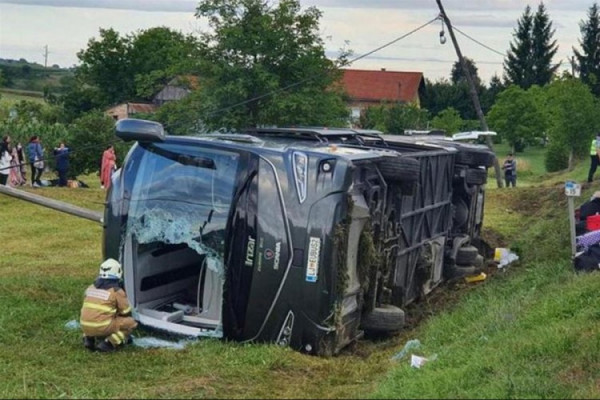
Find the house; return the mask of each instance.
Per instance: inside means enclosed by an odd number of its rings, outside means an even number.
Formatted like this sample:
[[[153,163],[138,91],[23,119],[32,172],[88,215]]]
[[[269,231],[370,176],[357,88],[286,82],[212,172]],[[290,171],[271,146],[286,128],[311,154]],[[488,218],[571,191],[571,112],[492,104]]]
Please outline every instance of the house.
[[[345,69],[343,71],[342,84],[349,98],[349,104],[352,114],[352,119],[358,119],[362,111],[370,106],[383,104],[400,103],[413,103],[420,107],[420,95],[425,89],[423,74],[419,72],[386,71],[386,69],[376,70],[367,70]]]
[[[157,107],[153,104],[141,103],[129,103],[125,103],[119,104],[105,111],[105,114],[111,117],[115,120],[118,120],[131,117],[139,113],[147,114],[155,111]]]
[[[152,101],[156,106],[160,106],[168,102],[180,100],[188,95],[193,90],[198,88],[198,78],[191,75],[186,75],[184,76],[180,76],[173,79],[155,95]]]

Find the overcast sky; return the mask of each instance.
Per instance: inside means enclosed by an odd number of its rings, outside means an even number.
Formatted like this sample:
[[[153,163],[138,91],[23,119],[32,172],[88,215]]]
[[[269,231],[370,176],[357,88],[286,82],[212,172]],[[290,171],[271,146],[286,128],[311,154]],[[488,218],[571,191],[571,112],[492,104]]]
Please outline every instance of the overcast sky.
[[[78,63],[76,53],[86,46],[88,39],[97,35],[99,28],[113,28],[124,34],[156,26],[166,26],[189,34],[206,29],[206,22],[193,17],[198,1],[192,0],[0,0],[0,58],[26,59],[44,64],[44,45],[49,48],[48,65],[72,66]],[[347,41],[355,57],[368,52],[403,35],[435,18],[439,13],[435,0],[300,0],[303,7],[316,6],[323,12],[320,27],[328,55],[334,58]],[[495,74],[502,75],[503,56],[513,38],[514,29],[527,4],[536,9],[539,1],[497,0],[443,0],[444,7],[454,26],[491,49],[486,48],[457,33],[457,37],[464,55],[475,60],[481,78],[486,82]],[[439,41],[441,21],[437,21],[389,47],[354,63],[351,67],[358,69],[385,69],[396,71],[419,71],[432,80],[449,77],[452,65],[456,58],[450,39],[442,46]],[[579,22],[586,19],[587,11],[595,0],[546,0],[545,4],[556,31],[554,38],[558,41],[559,49],[554,62],[563,62],[561,69],[571,69],[567,59],[572,56],[572,47],[577,46],[580,38]]]

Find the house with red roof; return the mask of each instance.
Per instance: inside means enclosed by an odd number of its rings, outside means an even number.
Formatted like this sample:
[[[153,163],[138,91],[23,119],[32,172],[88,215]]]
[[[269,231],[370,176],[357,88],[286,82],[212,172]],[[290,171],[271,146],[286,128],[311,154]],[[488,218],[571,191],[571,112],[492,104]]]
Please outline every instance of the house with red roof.
[[[362,110],[370,106],[385,104],[410,103],[420,106],[420,95],[426,89],[422,72],[387,71],[386,69],[376,70],[343,69],[343,73],[342,84],[349,98],[349,106],[352,112],[352,119],[358,119]]]

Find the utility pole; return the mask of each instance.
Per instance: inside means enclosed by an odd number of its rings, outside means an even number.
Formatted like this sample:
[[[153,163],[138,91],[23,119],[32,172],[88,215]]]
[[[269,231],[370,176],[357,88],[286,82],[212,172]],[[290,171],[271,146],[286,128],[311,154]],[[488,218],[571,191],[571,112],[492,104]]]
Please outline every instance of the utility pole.
[[[489,130],[487,123],[483,114],[475,85],[466,62],[463,57],[457,41],[450,21],[446,14],[442,4],[441,5],[441,0],[435,0],[440,10],[440,15],[447,27],[461,66],[469,87],[469,92],[478,117],[479,119],[482,130],[487,131]],[[503,188],[502,176],[498,159],[496,157],[494,161],[494,166],[497,184],[499,188]],[[493,152],[493,144],[490,136],[486,136],[486,144]]]
[[[45,45],[44,48],[44,55],[43,53],[44,59],[44,68],[47,68],[48,54],[49,54],[48,49],[48,45]]]

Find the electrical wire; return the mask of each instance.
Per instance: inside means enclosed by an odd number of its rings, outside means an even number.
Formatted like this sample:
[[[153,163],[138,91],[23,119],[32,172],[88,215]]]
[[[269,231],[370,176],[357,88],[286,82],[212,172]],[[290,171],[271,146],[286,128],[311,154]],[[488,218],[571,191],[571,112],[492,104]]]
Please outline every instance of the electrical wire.
[[[213,116],[237,107],[260,100],[291,89],[316,78],[312,76],[277,89],[259,96],[244,100],[208,113],[208,116]],[[434,22],[441,18],[437,15],[436,17],[403,35],[384,44],[368,52],[349,60],[341,65],[341,67],[349,66],[355,62],[367,57],[402,40],[424,28]],[[7,169],[19,167],[28,164],[24,162],[0,169],[0,171]],[[77,150],[70,151],[70,154],[83,150],[85,148],[81,148]],[[90,148],[96,148],[102,146],[97,144],[89,147]],[[46,161],[49,157],[44,157],[41,161]],[[56,158],[56,155],[51,157]],[[108,142],[113,143],[116,141]]]
[[[483,47],[495,53],[504,57],[506,57],[506,54],[496,50],[489,46],[481,42],[469,35],[463,32],[458,28],[454,25],[452,25],[453,29],[458,32],[465,37],[469,39]],[[560,61],[560,62],[553,64],[553,66],[560,66],[565,63],[564,61]]]
[[[452,25],[453,29],[472,41],[489,50],[504,57],[505,57],[505,54],[496,50],[489,46],[488,46],[474,38],[467,34],[463,32],[458,28],[454,25]]]
[[[208,116],[213,116],[236,107],[260,100],[264,98],[269,97],[278,93],[283,92],[309,81],[315,79],[315,77],[308,77],[304,79],[283,87],[261,95],[218,109],[209,113]],[[343,67],[348,66],[359,60],[367,57],[383,49],[392,45],[424,28],[434,22],[439,20],[439,16],[437,16],[420,26],[397,38],[366,53],[352,59],[341,65]]]

